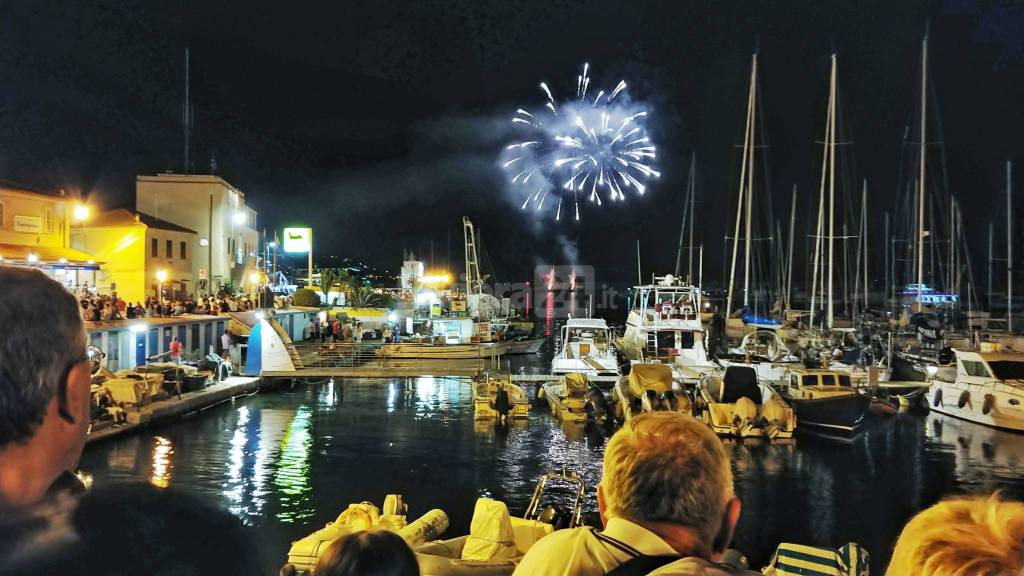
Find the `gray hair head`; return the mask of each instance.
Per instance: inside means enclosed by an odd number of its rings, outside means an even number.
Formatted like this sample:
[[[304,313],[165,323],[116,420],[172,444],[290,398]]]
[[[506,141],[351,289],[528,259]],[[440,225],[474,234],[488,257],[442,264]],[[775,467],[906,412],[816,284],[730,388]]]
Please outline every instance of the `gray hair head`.
[[[77,300],[60,284],[37,270],[0,266],[0,381],[0,447],[28,441],[43,421],[49,403],[58,395],[69,367],[84,357],[87,345],[86,335]]]

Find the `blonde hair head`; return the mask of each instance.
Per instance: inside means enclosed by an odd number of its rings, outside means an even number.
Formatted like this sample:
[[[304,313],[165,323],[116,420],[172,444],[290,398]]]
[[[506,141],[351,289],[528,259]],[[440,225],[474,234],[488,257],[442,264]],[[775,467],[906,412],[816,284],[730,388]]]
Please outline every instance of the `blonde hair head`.
[[[708,426],[690,416],[675,412],[648,412],[631,419],[608,441],[604,456],[602,487],[606,516],[642,522],[670,522],[692,528],[709,544],[720,530],[725,505],[733,498],[733,482],[729,459],[720,440]]]
[[[941,502],[919,513],[906,525],[897,541],[887,573],[893,576],[951,576],[1021,574],[1024,569],[1024,503],[1001,500],[997,493],[990,496],[952,498]]]

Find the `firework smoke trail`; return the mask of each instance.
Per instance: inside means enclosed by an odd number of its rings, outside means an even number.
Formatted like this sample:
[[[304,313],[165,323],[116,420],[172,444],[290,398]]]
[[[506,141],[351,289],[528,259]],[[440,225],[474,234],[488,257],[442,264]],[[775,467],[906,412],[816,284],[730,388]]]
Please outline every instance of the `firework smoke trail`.
[[[555,219],[560,221],[564,202],[572,202],[575,221],[580,219],[580,198],[587,200],[600,207],[605,199],[615,202],[625,201],[627,190],[643,196],[650,180],[660,178],[660,173],[653,165],[657,157],[656,148],[646,131],[647,111],[629,99],[626,82],[622,80],[609,92],[598,90],[595,97],[590,89],[589,63],[585,63],[576,79],[576,100],[559,102],[546,82],[538,84],[546,99],[542,111],[533,113],[523,108],[518,108],[511,121],[527,133],[529,138],[506,146],[500,161],[514,189],[524,196],[521,206],[524,210],[531,204],[540,213],[549,194],[554,195]]]

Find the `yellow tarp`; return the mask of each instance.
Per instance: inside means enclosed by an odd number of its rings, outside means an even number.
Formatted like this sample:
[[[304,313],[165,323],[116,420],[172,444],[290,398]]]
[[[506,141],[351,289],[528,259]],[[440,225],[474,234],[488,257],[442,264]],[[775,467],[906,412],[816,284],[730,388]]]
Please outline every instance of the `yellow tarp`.
[[[462,551],[462,559],[482,561],[489,560],[499,560],[513,558],[519,555],[515,542],[515,535],[506,505],[502,502],[484,498],[479,498],[476,503],[468,538]]]
[[[582,396],[586,393],[587,387],[587,379],[586,374],[576,373],[565,374],[565,379],[566,387],[565,391],[567,397]]]
[[[651,390],[659,394],[672,390],[672,374],[671,370],[667,365],[663,364],[651,363],[653,364],[633,364],[629,377],[629,390],[631,395],[635,397],[639,397],[643,395],[645,390]]]

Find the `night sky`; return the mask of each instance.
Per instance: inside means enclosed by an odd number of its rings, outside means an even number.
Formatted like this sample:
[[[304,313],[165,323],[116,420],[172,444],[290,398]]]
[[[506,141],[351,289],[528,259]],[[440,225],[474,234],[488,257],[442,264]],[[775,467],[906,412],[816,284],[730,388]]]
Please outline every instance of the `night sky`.
[[[798,228],[809,228],[820,168],[829,53],[838,50],[840,91],[847,187],[858,190],[862,177],[869,180],[873,238],[880,238],[881,212],[897,203],[904,132],[917,108],[921,36],[931,20],[931,77],[943,128],[950,188],[966,205],[968,234],[980,263],[990,216],[1004,223],[1004,161],[1013,158],[1024,172],[1019,138],[1024,126],[1024,10],[1015,2],[863,2],[841,1],[707,2],[676,1],[516,2],[505,0],[394,2],[154,2],[100,0],[85,2],[4,1],[0,29],[0,177],[54,189],[81,191],[102,207],[132,206],[135,175],[184,170],[181,119],[185,46],[191,47],[194,114],[192,172],[209,174],[212,154],[219,174],[243,190],[266,226],[313,225],[319,253],[349,256],[395,270],[406,248],[429,260],[432,239],[436,261],[461,257],[461,216],[468,215],[479,225],[498,280],[526,279],[537,262],[567,262],[566,244],[578,246],[578,262],[596,266],[601,282],[635,277],[635,241],[641,240],[645,273],[672,271],[691,147],[697,150],[699,191],[697,238],[707,242],[706,275],[719,277],[723,231],[733,216],[751,53],[759,41],[762,98],[771,180],[759,185],[773,194],[776,218],[786,219],[793,183],[801,190]],[[594,82],[608,88],[624,77],[632,97],[648,104],[663,177],[642,197],[598,209],[584,204],[581,223],[540,221],[508,198],[497,158],[501,147],[516,138],[509,120],[517,107],[542,107],[539,81],[568,96],[583,62],[590,62]]]

